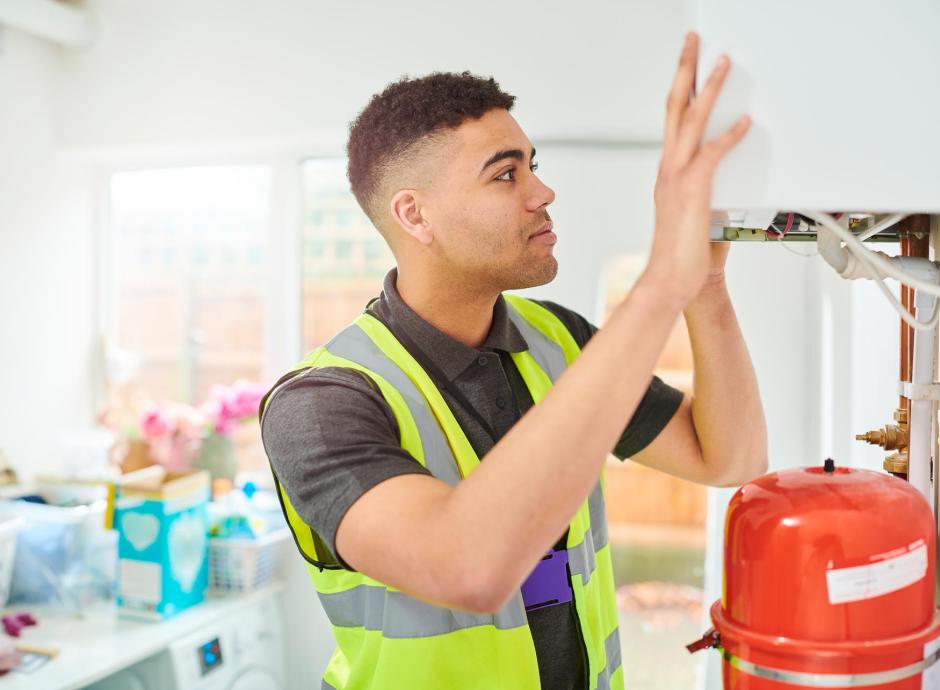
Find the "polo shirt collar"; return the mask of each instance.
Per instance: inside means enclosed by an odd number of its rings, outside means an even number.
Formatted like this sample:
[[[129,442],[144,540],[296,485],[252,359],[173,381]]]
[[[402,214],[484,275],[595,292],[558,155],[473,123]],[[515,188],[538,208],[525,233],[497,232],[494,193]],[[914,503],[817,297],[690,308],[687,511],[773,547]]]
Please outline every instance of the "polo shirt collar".
[[[400,329],[437,365],[448,379],[452,381],[476,361],[482,351],[522,352],[528,349],[527,343],[509,316],[506,301],[501,294],[495,301],[491,328],[481,348],[473,348],[452,338],[426,321],[407,305],[401,297],[396,286],[397,268],[393,268],[385,277],[383,291],[378,300],[371,308],[376,309],[384,316],[391,316],[390,323],[393,334]]]

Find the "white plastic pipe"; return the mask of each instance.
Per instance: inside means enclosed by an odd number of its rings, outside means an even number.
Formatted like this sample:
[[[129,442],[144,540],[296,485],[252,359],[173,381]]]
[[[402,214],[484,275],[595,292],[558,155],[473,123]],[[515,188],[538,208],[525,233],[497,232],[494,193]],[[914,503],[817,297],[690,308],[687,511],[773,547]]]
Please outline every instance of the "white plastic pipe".
[[[910,483],[921,492],[933,507],[933,493],[930,478],[930,466],[934,445],[934,400],[912,400],[910,406],[909,433],[909,459],[908,478]],[[937,328],[921,330],[915,330],[912,378],[913,384],[934,384],[935,361],[937,357]],[[895,257],[894,261],[901,264],[903,270],[921,279],[937,283],[940,279],[940,271],[934,263],[925,258],[913,257]],[[915,292],[914,302],[918,319],[928,318],[933,309],[936,298],[919,290]]]
[[[830,229],[826,226],[821,224],[817,226],[817,247],[820,255],[839,275],[843,275],[848,265],[850,256],[849,251],[843,247],[840,238]]]
[[[68,5],[54,0],[1,0],[0,5],[0,25],[8,26],[70,48],[86,48],[92,45],[96,37],[95,24],[91,12],[87,9]]]

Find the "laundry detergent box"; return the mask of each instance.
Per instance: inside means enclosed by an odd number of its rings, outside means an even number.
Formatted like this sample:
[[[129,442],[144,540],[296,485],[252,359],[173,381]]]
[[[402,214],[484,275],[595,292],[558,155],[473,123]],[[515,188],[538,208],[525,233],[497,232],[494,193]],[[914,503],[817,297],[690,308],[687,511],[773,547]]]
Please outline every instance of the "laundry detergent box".
[[[126,479],[115,489],[114,526],[118,533],[118,581],[117,604],[122,615],[155,619],[168,618],[204,599],[208,580],[207,506],[210,496],[210,474],[205,471],[183,472],[168,472],[159,467],[142,470],[139,477]]]

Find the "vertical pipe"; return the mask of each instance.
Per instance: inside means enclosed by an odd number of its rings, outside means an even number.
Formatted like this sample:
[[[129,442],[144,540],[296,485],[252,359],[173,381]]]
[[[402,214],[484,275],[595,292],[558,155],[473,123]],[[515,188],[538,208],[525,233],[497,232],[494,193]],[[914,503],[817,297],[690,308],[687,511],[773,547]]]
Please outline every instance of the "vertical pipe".
[[[933,400],[911,400],[910,405],[909,428],[909,449],[908,480],[932,504],[932,493],[930,489],[930,465],[933,447]],[[914,334],[914,355],[912,371],[912,382],[916,384],[932,384],[937,345],[937,328],[927,330],[917,330]],[[915,293],[916,313],[919,320],[924,321],[930,317],[936,298],[919,291]]]
[[[909,401],[909,481],[923,494],[933,509],[934,504],[931,486],[931,467],[934,444],[934,402],[930,400]],[[920,384],[934,384],[934,372],[937,355],[937,327],[929,330],[911,330],[913,341],[911,345],[911,381]],[[937,266],[929,262],[930,244],[930,217],[920,214],[908,217],[910,234],[909,249],[911,256],[920,258],[923,266],[928,267],[933,282],[937,283]],[[925,321],[930,318],[936,298],[916,291],[911,297],[911,304],[920,320]]]
[[[899,339],[899,380],[903,382],[910,382],[910,371],[911,357],[908,346],[910,341],[911,328],[903,319],[899,319],[900,324]],[[902,221],[900,228],[901,237],[900,246],[900,256],[910,256],[910,242],[907,232],[908,222]],[[911,305],[911,291],[907,285],[901,284],[900,289],[902,305],[908,312],[912,312]],[[908,399],[900,395],[898,406],[900,410],[908,410]]]

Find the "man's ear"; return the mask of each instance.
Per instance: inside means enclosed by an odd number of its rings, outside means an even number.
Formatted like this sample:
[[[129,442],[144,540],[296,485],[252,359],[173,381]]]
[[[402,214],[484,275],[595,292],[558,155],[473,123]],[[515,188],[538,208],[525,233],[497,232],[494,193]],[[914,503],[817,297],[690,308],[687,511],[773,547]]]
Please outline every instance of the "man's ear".
[[[391,199],[389,208],[392,218],[409,235],[421,243],[427,245],[431,244],[433,237],[433,232],[428,221],[423,215],[417,199],[415,190],[406,189],[398,191]]]

